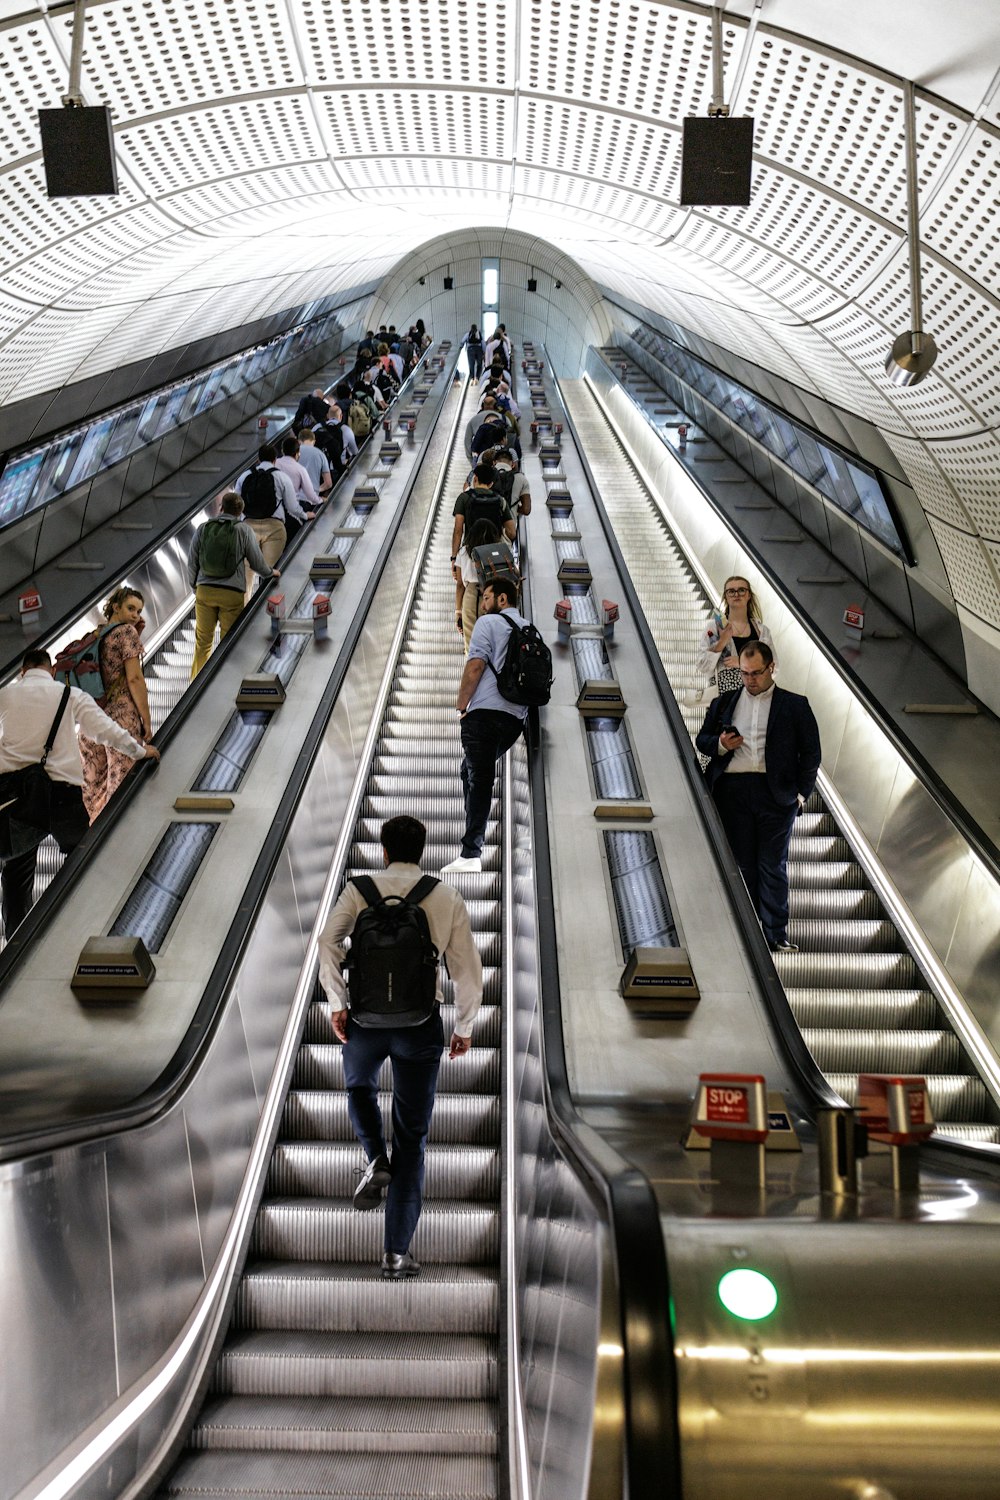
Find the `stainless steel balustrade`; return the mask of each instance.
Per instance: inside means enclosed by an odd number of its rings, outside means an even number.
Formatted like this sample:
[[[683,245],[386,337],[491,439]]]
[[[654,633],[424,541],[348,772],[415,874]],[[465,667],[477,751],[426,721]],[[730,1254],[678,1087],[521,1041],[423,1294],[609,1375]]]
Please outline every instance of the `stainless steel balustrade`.
[[[832,707],[825,694],[832,668],[817,691],[815,662],[803,670],[805,647],[795,639],[790,621],[767,608],[768,622],[777,623],[784,682],[808,690],[821,725],[828,769],[794,830],[790,850],[790,935],[802,951],[775,955],[775,962],[807,1044],[834,1088],[854,1103],[858,1071],[925,1073],[939,1134],[969,1143],[1000,1141],[997,1059],[971,1012],[983,1019],[988,967],[955,966],[954,987],[931,983],[891,918],[891,878],[912,889],[912,871],[900,879],[907,857],[898,832],[880,842],[890,878],[879,872],[856,826],[849,840],[830,807],[871,827],[880,804],[889,824],[900,809],[900,773],[872,775],[863,776],[850,737],[834,727],[837,716],[850,720],[864,749],[874,754],[874,729],[864,723],[860,704]],[[696,698],[705,680],[696,671],[697,644],[705,626],[711,601],[704,584],[608,419],[586,385],[565,385],[562,393],[672,686],[693,736],[703,719],[704,707]],[[955,853],[953,837],[932,853],[921,840],[932,900],[942,880],[957,920],[970,923],[979,896],[983,920],[1000,904],[1000,895],[968,876],[960,896],[948,871]],[[918,824],[927,803],[926,829],[940,830],[941,818],[929,817],[930,795],[910,773],[907,796]],[[956,988],[963,973],[970,989],[964,999]],[[917,916],[927,904],[909,892]],[[964,864],[975,860],[966,849]]]

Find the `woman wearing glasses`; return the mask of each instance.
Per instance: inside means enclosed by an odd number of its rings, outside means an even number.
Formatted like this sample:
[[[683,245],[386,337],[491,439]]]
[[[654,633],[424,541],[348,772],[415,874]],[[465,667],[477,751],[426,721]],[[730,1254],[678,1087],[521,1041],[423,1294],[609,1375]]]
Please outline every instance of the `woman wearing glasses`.
[[[726,579],[720,604],[715,610],[700,643],[698,669],[714,678],[717,694],[733,691],[742,685],[739,669],[739,652],[752,641],[760,640],[772,647],[772,637],[762,618],[760,606],[748,580],[739,575]]]

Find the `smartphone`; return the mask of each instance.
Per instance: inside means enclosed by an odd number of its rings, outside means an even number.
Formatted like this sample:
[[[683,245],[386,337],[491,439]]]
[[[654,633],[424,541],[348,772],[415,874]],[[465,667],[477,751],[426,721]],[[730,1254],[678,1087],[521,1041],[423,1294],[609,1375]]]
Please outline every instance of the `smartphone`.
[[[741,733],[734,724],[727,724],[722,726],[720,732],[720,736],[725,734],[734,735],[738,735]]]

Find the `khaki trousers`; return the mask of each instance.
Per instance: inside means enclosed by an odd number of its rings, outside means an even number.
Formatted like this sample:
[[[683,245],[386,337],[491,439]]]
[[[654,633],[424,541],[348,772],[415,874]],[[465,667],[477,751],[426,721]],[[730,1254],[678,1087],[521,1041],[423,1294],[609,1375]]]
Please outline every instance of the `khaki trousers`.
[[[479,615],[480,597],[480,587],[478,583],[471,583],[466,585],[462,603],[462,626],[465,648],[468,652],[471,635]]]
[[[200,583],[195,590],[195,650],[191,673],[192,680],[205,664],[211,652],[217,624],[220,632],[220,639],[225,637],[244,607],[244,597],[238,590]]]
[[[286,528],[283,521],[272,518],[262,519],[250,519],[248,523],[254,533],[266,562],[273,569],[284,551],[287,544]],[[248,601],[253,591],[256,575],[247,562],[246,567],[246,590],[245,597]]]

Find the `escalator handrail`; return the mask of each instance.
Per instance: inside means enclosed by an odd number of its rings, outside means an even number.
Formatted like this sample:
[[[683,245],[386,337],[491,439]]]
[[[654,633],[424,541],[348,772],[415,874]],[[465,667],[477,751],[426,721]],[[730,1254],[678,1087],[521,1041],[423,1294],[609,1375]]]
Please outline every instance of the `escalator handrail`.
[[[687,464],[683,464],[684,472],[782,600],[785,606],[852,692],[858,698],[897,752],[929,792],[959,834],[985,865],[995,881],[1000,882],[1000,849],[965,807],[958,800],[940,774],[920,750],[906,735],[862,677],[852,669],[829,638],[803,608],[785,582],[775,575],[763,553],[754,542],[739,532],[704,482]],[[594,350],[620,387],[628,396],[636,410],[668,451],[673,451],[663,435],[632,393],[618,380],[610,363],[599,350]],[[975,702],[982,713],[996,716],[946,664],[939,660],[939,665],[954,678],[960,691]],[[908,630],[904,623],[900,622],[901,629]]]
[[[418,461],[407,480],[339,652],[297,756],[289,770],[285,788],[248,879],[238,911],[223,940],[197,1008],[177,1049],[156,1080],[126,1105],[48,1130],[34,1126],[30,1131],[0,1139],[0,1161],[19,1159],[101,1138],[145,1125],[169,1109],[197,1070],[221,1020],[223,1002],[237,970],[283,848],[287,826],[297,806],[385,569],[423,465]],[[440,375],[446,392],[450,385],[458,354],[455,350]],[[427,436],[431,435],[446,405],[442,400]],[[85,842],[99,832],[103,816]],[[244,625],[249,616],[246,610],[240,618]],[[77,866],[74,879],[82,872]]]
[[[139,762],[134,772],[124,778],[79,846],[68,855],[57,874],[0,952],[0,1006],[6,984],[78,880],[85,873],[97,853],[140,790],[149,763]],[[267,591],[263,586],[254,593],[195,679],[187,687],[153,738],[162,753],[180,731],[232,651],[266,601]],[[280,558],[283,569],[313,535],[310,527],[302,526]],[[346,493],[347,481],[356,482],[354,465],[338,478],[326,506],[341,487]],[[399,399],[431,350],[426,350],[395,399]],[[359,446],[358,463],[367,443],[375,437],[375,428]]]
[[[658,1206],[650,1182],[578,1114],[570,1086],[562,1023],[557,932],[553,895],[546,792],[540,744],[535,735],[528,752],[540,997],[545,1108],[550,1130],[592,1193],[609,1225],[614,1251],[623,1352],[625,1485],[626,1495],[680,1494],[680,1444],[675,1366],[669,1317],[670,1283]],[[526,573],[522,592],[526,617],[532,618],[530,578]],[[518,549],[523,560],[528,552],[523,541]]]

